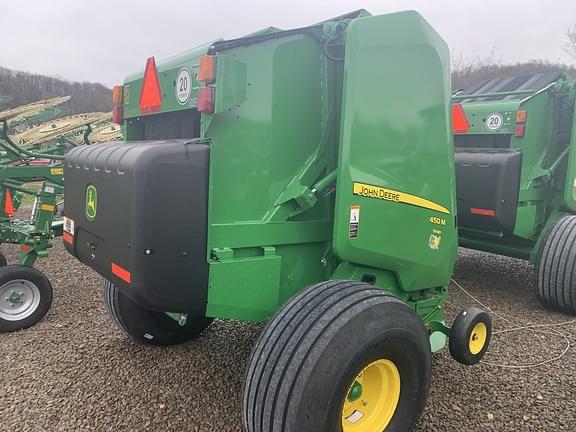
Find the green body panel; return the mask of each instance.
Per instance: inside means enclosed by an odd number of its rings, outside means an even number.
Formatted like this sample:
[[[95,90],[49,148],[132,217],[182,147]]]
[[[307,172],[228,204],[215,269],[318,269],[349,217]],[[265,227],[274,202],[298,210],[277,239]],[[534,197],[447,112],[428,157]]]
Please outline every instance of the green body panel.
[[[573,158],[576,142],[576,132],[573,128],[576,98],[574,82],[562,76],[559,80],[537,91],[501,93],[512,100],[500,101],[490,100],[481,102],[472,100],[465,95],[457,95],[454,99],[455,104],[461,102],[470,124],[469,135],[483,136],[494,134],[505,135],[511,141],[507,148],[520,150],[522,154],[522,166],[515,226],[512,234],[507,234],[460,228],[460,245],[471,248],[534,261],[540,244],[548,230],[559,218],[576,211],[576,200],[573,192],[576,178],[576,162]],[[501,113],[505,123],[498,131],[490,131],[485,127],[484,120],[490,113]],[[517,125],[516,116],[517,111],[528,111],[524,137],[517,137],[514,133]]]
[[[303,287],[328,278],[330,274],[319,262],[330,251],[331,213],[331,198],[322,199],[311,209],[299,216],[296,200],[304,186],[312,184],[335,166],[335,134],[324,130],[328,115],[322,105],[324,99],[328,104],[333,97],[323,86],[330,85],[328,75],[320,73],[326,66],[321,54],[321,48],[314,38],[300,34],[227,50],[218,56],[218,77],[216,81],[216,113],[203,118],[203,135],[211,141],[209,213],[208,240],[208,255],[213,257],[221,249],[230,248],[238,260],[251,259],[254,266],[272,266],[278,279],[274,285],[270,285],[269,276],[263,269],[250,277],[252,291],[274,291],[276,301],[271,304],[267,296],[253,296],[253,311],[249,311],[245,305],[246,292],[229,283],[217,289],[213,283],[243,278],[246,273],[240,265],[223,266],[219,260],[210,259],[210,281],[208,311],[220,311],[219,317],[262,319],[270,317],[280,305]],[[259,258],[262,246],[276,247],[277,259]],[[237,74],[236,78],[223,78],[224,71]],[[229,276],[213,277],[213,272],[227,272]],[[235,82],[246,92],[230,89]],[[212,290],[228,293],[213,297]],[[220,56],[226,59],[221,67]],[[280,261],[282,271],[277,271]]]
[[[450,85],[446,78],[449,67],[449,54],[446,45],[417,13],[405,13],[357,20],[350,25],[347,35],[340,151],[334,238],[335,251],[341,259],[394,272],[402,291],[413,291],[446,285],[449,281],[456,254],[454,155],[448,126],[449,120]],[[355,182],[410,194],[442,206],[444,212],[410,203],[394,202],[394,193],[381,199],[353,194]],[[356,239],[350,237],[351,211],[352,206],[359,206],[360,220]],[[432,235],[440,239],[437,248],[431,244]]]
[[[209,294],[206,314],[210,316],[234,316],[240,313],[247,319],[259,320],[271,311],[276,309],[279,302],[280,292],[279,288],[282,258],[278,256],[265,256],[241,258],[236,259],[232,256],[230,260],[224,260],[212,263],[210,269]],[[260,308],[256,311],[254,305]]]
[[[157,64],[163,99],[160,113],[142,115],[138,106],[143,76],[142,72],[126,78],[124,86],[125,140],[147,139],[140,122],[143,117],[174,119],[182,113],[196,119],[196,88],[187,106],[179,105],[174,89],[177,73],[186,66],[195,76],[201,54],[216,56],[216,80],[208,85],[214,89],[214,113],[199,115],[198,141],[210,145],[207,242],[206,256],[209,266],[207,316],[260,321],[270,318],[290,297],[307,286],[329,279],[365,280],[400,297],[429,324],[442,328],[444,302],[456,255],[457,241],[455,215],[453,142],[450,132],[449,54],[445,44],[418,14],[411,12],[372,17],[363,11],[331,21],[292,31],[266,30],[237,40],[216,42]],[[406,204],[353,195],[354,181],[400,191],[413,201]],[[359,238],[350,240],[350,205],[361,205]],[[194,87],[206,85],[194,80]]]

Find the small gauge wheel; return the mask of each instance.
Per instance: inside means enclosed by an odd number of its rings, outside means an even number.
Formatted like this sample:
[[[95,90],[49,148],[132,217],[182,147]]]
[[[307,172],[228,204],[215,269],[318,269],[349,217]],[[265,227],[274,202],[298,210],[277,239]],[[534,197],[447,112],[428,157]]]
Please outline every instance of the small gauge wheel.
[[[489,314],[485,311],[475,307],[471,307],[464,310],[458,315],[453,324],[450,336],[449,343],[450,352],[453,358],[460,363],[467,365],[473,365],[479,363],[488,349],[492,334],[492,322]]]

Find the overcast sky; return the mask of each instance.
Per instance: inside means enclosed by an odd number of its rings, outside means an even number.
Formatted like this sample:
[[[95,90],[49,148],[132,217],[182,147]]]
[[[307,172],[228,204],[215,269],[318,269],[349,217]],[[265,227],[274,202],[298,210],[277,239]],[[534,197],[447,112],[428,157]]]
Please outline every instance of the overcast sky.
[[[571,61],[561,48],[568,26],[576,24],[576,0],[425,0],[366,0],[362,2],[349,0],[213,0],[199,1],[169,0],[155,1],[133,0],[0,0],[0,66],[60,77],[70,80],[101,82],[109,86],[122,81],[125,75],[143,68],[147,57],[153,55],[159,60],[219,37],[234,38],[271,25],[286,29],[310,24],[363,7],[374,14],[410,9],[418,10],[448,42],[453,56],[469,61],[487,58],[494,50],[497,58],[507,63],[537,59],[565,62]]]

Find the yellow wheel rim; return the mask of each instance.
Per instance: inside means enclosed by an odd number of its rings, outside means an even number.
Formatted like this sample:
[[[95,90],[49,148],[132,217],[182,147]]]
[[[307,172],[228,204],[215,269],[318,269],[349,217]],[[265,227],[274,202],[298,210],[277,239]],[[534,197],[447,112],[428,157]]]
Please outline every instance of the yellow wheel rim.
[[[486,324],[481,322],[475,325],[470,335],[469,342],[469,349],[472,354],[475,355],[481,352],[485,345],[487,340],[487,336],[488,332]]]
[[[399,370],[391,360],[377,360],[365,367],[356,377],[349,387],[342,411],[342,426],[343,432],[383,432],[389,424],[397,408],[399,402],[401,381]]]

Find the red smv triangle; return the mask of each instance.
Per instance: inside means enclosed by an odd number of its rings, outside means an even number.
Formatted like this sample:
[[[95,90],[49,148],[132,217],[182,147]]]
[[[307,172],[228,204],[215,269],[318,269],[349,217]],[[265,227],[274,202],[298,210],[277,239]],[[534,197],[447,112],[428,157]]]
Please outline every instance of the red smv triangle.
[[[453,129],[453,133],[466,133],[469,131],[470,125],[468,121],[467,117],[462,105],[458,104],[453,104],[452,109]]]
[[[152,113],[160,111],[160,109],[162,102],[162,92],[158,76],[154,57],[147,58],[147,61],[143,81],[139,104],[142,113]]]

